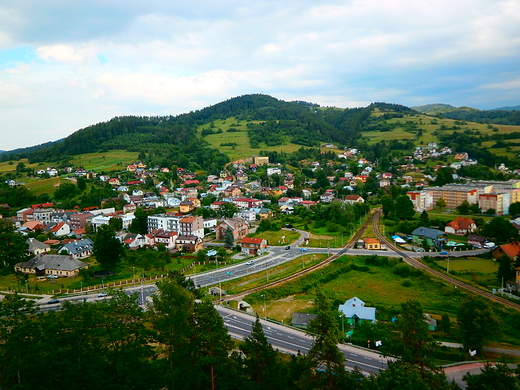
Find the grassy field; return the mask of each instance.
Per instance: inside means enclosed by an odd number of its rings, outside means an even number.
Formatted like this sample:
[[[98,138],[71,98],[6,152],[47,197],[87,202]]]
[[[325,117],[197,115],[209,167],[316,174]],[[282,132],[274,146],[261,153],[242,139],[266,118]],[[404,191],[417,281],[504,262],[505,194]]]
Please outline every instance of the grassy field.
[[[301,145],[289,143],[285,145],[275,146],[269,147],[265,145],[261,145],[257,150],[250,147],[249,137],[247,131],[247,121],[239,121],[232,117],[225,120],[218,120],[214,121],[212,130],[222,129],[222,133],[218,134],[211,134],[204,137],[206,141],[226,155],[233,161],[258,154],[260,150],[284,152],[291,153],[301,148]],[[207,124],[199,127],[199,133],[203,129],[209,129],[211,125]],[[237,144],[234,146],[221,146],[221,144],[229,144],[231,143]],[[228,132],[231,127],[239,131]]]
[[[318,254],[314,255],[304,255],[296,258],[290,261],[268,269],[267,272],[262,271],[237,279],[222,283],[222,288],[227,291],[228,294],[235,294],[257,287],[261,286],[268,282],[272,282],[291,275],[305,268],[307,268],[318,263],[324,259],[327,256],[323,254]],[[255,263],[252,267],[262,268],[262,257],[253,259]]]
[[[499,288],[502,282],[497,279],[498,264],[490,259],[478,259],[461,259],[445,261],[446,260],[436,261],[435,263],[442,271],[447,272],[449,265],[449,273],[453,276],[484,287],[489,289],[494,288]]]
[[[297,231],[281,230],[279,231],[266,231],[252,234],[248,235],[250,237],[267,239],[268,245],[277,246],[291,245],[294,242],[301,236]]]
[[[81,166],[88,171],[89,170],[93,170],[97,172],[106,171],[114,171],[126,169],[126,166],[136,161],[138,156],[136,152],[130,152],[123,150],[114,150],[101,153],[89,153],[76,156],[71,160],[71,164],[75,166]]]
[[[413,117],[397,118],[388,120],[389,123],[404,123],[408,121],[413,122],[422,130],[422,135],[418,136],[417,131],[406,131],[403,127],[398,127],[389,132],[370,131],[362,133],[363,137],[371,144],[379,142],[384,140],[388,140],[390,132],[392,139],[403,141],[404,140],[410,140],[416,142],[417,146],[427,146],[429,142],[439,142],[438,137],[432,133],[437,132],[442,133],[463,132],[467,130],[478,130],[481,134],[486,135],[496,134],[492,129],[488,128],[487,124],[483,124],[472,122],[466,122],[466,124],[456,124],[457,120],[434,118],[423,115],[418,115]],[[520,132],[520,126],[497,125],[500,134],[515,132]],[[515,155],[514,151],[520,149],[516,147],[511,148],[512,153],[499,149],[492,149],[493,153],[500,155]],[[444,125],[450,130],[439,130]],[[494,144],[496,141],[489,141],[488,147]],[[461,128],[457,130],[450,129],[454,126]],[[375,113],[377,117],[383,113]]]
[[[324,269],[279,287],[262,291],[268,297],[268,310],[269,316],[279,321],[288,321],[292,315],[288,307],[310,307],[309,302],[314,299],[314,290],[318,284],[328,298],[337,304],[342,303],[355,296],[365,301],[366,305],[376,307],[378,312],[378,318],[383,319],[391,318],[399,309],[399,305],[409,299],[418,300],[421,304],[425,312],[441,314],[445,312],[454,317],[464,293],[437,280],[424,275],[420,271],[412,270],[409,274],[402,276],[393,273],[398,260],[389,260],[387,264],[366,264],[364,257],[351,257],[343,256]],[[263,301],[259,292],[244,298],[247,302],[252,304],[255,309],[262,310]],[[276,316],[276,313],[287,313],[282,316]],[[334,278],[329,275],[339,272]]]

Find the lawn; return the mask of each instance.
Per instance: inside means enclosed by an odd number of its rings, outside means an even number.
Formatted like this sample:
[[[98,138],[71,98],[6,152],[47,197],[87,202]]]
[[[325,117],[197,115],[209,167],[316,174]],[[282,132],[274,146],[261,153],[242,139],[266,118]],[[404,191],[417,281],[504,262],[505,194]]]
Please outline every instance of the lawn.
[[[473,284],[479,285],[488,289],[495,288],[499,288],[501,283],[497,278],[498,264],[490,259],[478,259],[465,259],[449,260],[449,265],[447,260],[436,261],[435,263],[442,271],[446,272],[449,266],[449,273],[453,276],[467,281]]]

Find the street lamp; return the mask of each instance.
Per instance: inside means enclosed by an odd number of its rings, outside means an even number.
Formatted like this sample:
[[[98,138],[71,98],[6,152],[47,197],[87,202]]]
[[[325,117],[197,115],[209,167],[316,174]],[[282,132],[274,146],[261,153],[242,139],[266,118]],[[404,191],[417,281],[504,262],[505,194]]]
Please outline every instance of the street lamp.
[[[28,279],[25,280],[26,284],[26,291],[28,295]]]
[[[266,307],[265,294],[260,295],[263,297],[264,303],[264,319],[266,319]]]
[[[84,282],[80,281],[81,289],[80,287],[80,292],[82,292],[82,283]]]
[[[132,285],[136,284],[135,283],[135,267],[132,267],[133,271]]]
[[[268,283],[269,280],[268,275],[267,261],[265,262],[266,272],[266,282]]]

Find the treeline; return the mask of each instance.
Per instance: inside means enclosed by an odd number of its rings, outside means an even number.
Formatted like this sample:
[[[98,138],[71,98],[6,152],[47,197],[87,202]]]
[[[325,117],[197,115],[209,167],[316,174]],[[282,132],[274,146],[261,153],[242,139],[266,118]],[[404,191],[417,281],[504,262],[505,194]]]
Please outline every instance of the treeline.
[[[445,118],[463,120],[475,122],[508,125],[520,125],[520,111],[516,111],[496,110],[492,111],[480,110],[453,109],[442,113]]]

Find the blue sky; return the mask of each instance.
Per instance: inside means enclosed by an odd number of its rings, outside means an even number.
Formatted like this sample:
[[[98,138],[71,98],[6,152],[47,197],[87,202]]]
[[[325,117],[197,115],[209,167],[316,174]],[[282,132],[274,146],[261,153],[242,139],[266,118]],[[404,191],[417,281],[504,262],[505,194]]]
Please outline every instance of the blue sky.
[[[520,0],[425,0],[418,2],[402,0],[325,0],[209,1],[174,2],[125,0],[3,0],[0,4],[0,150],[8,150],[60,139],[81,128],[121,115],[174,115],[198,109],[242,94],[263,93],[285,100],[305,100],[325,106],[357,107],[380,101],[411,106],[432,103],[442,103],[486,109],[520,104]]]

